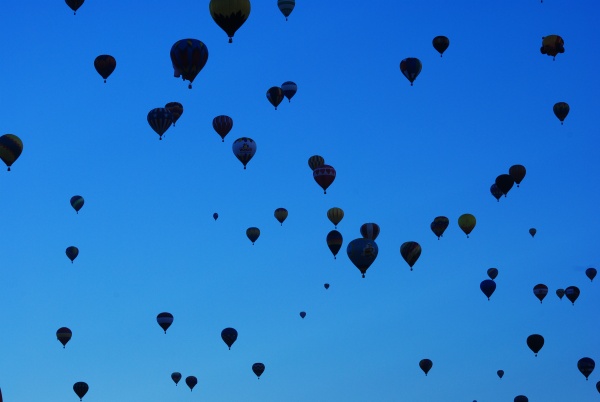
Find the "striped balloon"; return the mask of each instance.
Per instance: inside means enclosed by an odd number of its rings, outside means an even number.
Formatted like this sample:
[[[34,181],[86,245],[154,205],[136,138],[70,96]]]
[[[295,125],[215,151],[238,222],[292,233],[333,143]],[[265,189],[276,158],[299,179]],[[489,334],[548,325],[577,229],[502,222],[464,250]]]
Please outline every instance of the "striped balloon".
[[[170,102],[165,105],[165,109],[167,109],[172,114],[173,118],[173,125],[174,127],[176,123],[182,114],[184,110],[182,104],[178,102]]]
[[[76,213],[83,207],[84,203],[84,199],[82,196],[76,195],[72,197],[71,196],[70,202],[71,206],[75,209]]]
[[[290,81],[285,81],[281,86],[282,92],[283,90],[283,95],[287,98],[289,102],[291,102],[291,98],[296,94],[297,90],[297,86],[294,82]]]
[[[174,71],[174,77],[181,77],[191,83],[187,87],[192,89],[192,82],[205,65],[208,58],[208,51],[206,45],[202,42],[196,39],[183,39],[176,42],[171,48],[170,55]]]
[[[403,243],[400,247],[400,253],[405,261],[407,262],[412,272],[413,266],[416,262],[420,256],[422,251],[421,247],[418,242],[410,241]]]
[[[226,115],[219,115],[213,119],[212,125],[214,129],[221,137],[223,143],[225,137],[231,130],[233,126],[233,119]]]
[[[278,0],[277,5],[278,3],[278,7],[282,13],[285,17],[287,22],[289,16],[293,10],[295,6],[295,0]]]
[[[173,116],[171,112],[165,108],[155,108],[150,111],[147,116],[147,120],[150,125],[155,132],[159,135],[159,140],[162,140],[162,136],[168,129],[173,123]]]

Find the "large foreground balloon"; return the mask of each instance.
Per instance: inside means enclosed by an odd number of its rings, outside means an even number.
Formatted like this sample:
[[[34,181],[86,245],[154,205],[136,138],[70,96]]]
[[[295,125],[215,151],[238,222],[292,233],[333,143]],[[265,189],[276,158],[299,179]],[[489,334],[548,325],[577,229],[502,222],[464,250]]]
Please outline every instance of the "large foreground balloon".
[[[74,15],[76,15],[76,12],[81,6],[84,2],[84,0],[65,0],[65,3],[74,11]]]
[[[225,31],[229,38],[229,43],[231,43],[235,32],[242,26],[249,16],[251,9],[250,0],[211,0],[209,6],[210,14],[219,27]]]
[[[325,161],[323,157],[319,155],[312,155],[308,160],[308,164],[311,170],[313,171],[317,168],[324,165]]]
[[[249,239],[252,243],[253,246],[255,242],[259,237],[260,235],[260,229],[256,227],[251,227],[246,230],[246,234]]]
[[[438,241],[447,228],[449,224],[449,220],[447,217],[443,216],[439,216],[435,218],[434,218],[433,222],[430,225],[430,227],[433,232],[438,238]]]
[[[335,207],[331,208],[327,211],[327,216],[330,221],[334,224],[334,228],[337,228],[337,224],[339,224],[343,218],[344,216],[344,212],[341,208]]]
[[[190,389],[191,392],[197,383],[198,382],[196,377],[194,376],[187,376],[185,380],[186,384]]]
[[[574,286],[570,286],[565,289],[564,293],[568,299],[572,302],[573,306],[580,294],[580,291],[578,287]]]
[[[246,137],[242,137],[237,139],[232,145],[232,149],[234,154],[243,165],[245,170],[248,162],[252,159],[256,152],[257,147],[255,141],[250,138]]]
[[[83,382],[77,382],[73,385],[73,389],[76,394],[80,399],[80,402],[84,396],[85,396],[89,389],[89,387],[87,383]]]
[[[259,380],[260,378],[260,376],[264,373],[265,369],[265,365],[262,363],[254,363],[252,366],[252,370],[257,377]]]
[[[163,312],[158,314],[156,319],[159,326],[163,329],[165,334],[166,334],[167,329],[170,327],[173,322],[174,318],[172,314],[167,312]]]
[[[277,4],[279,9],[285,17],[286,21],[288,20],[288,16],[290,15],[293,10],[295,6],[295,0],[278,0]]]
[[[182,376],[182,374],[178,372],[173,372],[171,375],[172,380],[173,380],[177,387],[178,382],[181,380]]]
[[[588,380],[589,375],[592,373],[595,367],[595,361],[592,359],[588,357],[583,357],[585,358],[582,358],[578,361],[577,366],[580,372],[585,376],[586,380]]]
[[[372,240],[363,238],[359,238],[350,242],[347,247],[347,253],[350,260],[359,270],[364,278],[367,270],[376,259],[378,252],[378,245]]]
[[[206,45],[202,42],[196,39],[183,39],[176,42],[172,47],[170,52],[170,56],[174,70],[174,77],[182,77],[183,80],[188,80],[189,82],[188,88],[192,89],[192,83],[200,71],[202,70],[206,63],[208,58],[208,51]]]
[[[167,109],[172,115],[173,125],[174,127],[176,123],[181,116],[184,110],[182,104],[178,102],[170,102],[165,105],[165,109]]]
[[[557,102],[553,107],[553,111],[556,117],[558,118],[562,125],[570,110],[570,109],[569,105],[565,102]]]
[[[323,165],[313,170],[313,177],[314,179],[324,191],[325,195],[328,187],[332,184],[336,177],[336,170],[332,166],[328,165]]]
[[[275,110],[277,110],[277,106],[281,103],[284,97],[283,91],[282,88],[278,87],[272,87],[267,91],[266,96],[268,100],[275,108]]]
[[[336,256],[340,249],[343,243],[343,238],[341,234],[341,233],[336,230],[333,230],[328,233],[326,240],[328,246],[334,257],[336,260]]]
[[[147,116],[147,120],[152,129],[159,135],[159,140],[162,140],[162,136],[168,129],[173,123],[173,115],[168,109],[164,108],[155,108],[150,111]]]
[[[546,296],[548,292],[548,287],[544,284],[538,284],[534,286],[533,291],[534,294],[540,301],[541,304],[543,300]]]
[[[535,356],[537,356],[537,353],[540,351],[544,344],[544,339],[542,335],[537,334],[533,334],[529,336],[528,335],[527,341],[526,341],[529,348],[533,351]]]
[[[412,87],[414,81],[420,73],[422,69],[421,61],[417,58],[407,58],[402,60],[400,64],[400,69],[402,73],[410,82]]]
[[[423,359],[419,362],[419,366],[426,375],[426,377],[428,373],[432,367],[432,361],[429,359]]]
[[[280,222],[281,226],[287,217],[288,215],[288,211],[284,208],[277,208],[274,213],[275,218]]]
[[[0,158],[6,165],[9,172],[12,165],[18,158],[21,154],[23,149],[23,144],[20,138],[13,134],[5,134],[0,137]]]
[[[436,36],[433,40],[432,42],[435,49],[436,50],[440,53],[441,58],[444,52],[449,46],[449,39],[445,36]]]
[[[564,41],[561,36],[557,35],[549,35],[542,38],[542,46],[540,50],[542,54],[546,54],[553,57],[555,60],[555,56],[560,53],[564,53]]]
[[[515,164],[517,165],[512,165],[509,169],[509,174],[517,185],[518,188],[521,182],[524,178],[526,174],[526,169],[523,165]]]
[[[72,332],[69,328],[65,327],[62,327],[57,330],[56,335],[58,340],[63,346],[64,349],[67,343],[68,343],[72,336]]]
[[[593,280],[597,274],[597,270],[594,268],[587,268],[585,272],[586,276],[591,280],[589,281],[593,281]]]
[[[360,226],[360,232],[362,236],[362,237],[367,239],[376,240],[380,232],[380,228],[378,224],[374,223],[366,223]]]
[[[110,55],[98,55],[94,61],[94,66],[97,72],[101,75],[104,80],[105,84],[107,79],[112,73],[116,67],[116,61],[114,57]]]
[[[77,213],[82,208],[84,204],[84,200],[82,196],[76,195],[72,197],[71,196],[70,203],[71,205],[76,212]]]
[[[474,215],[470,214],[464,214],[460,216],[458,220],[458,224],[461,229],[467,236],[468,239],[469,235],[474,228],[476,224],[476,219]]]
[[[400,247],[400,253],[405,261],[407,262],[409,266],[411,271],[413,270],[413,266],[416,262],[420,256],[422,251],[421,247],[418,242],[413,241],[409,241],[404,243]]]
[[[494,281],[490,279],[486,279],[480,283],[480,288],[481,290],[488,299],[489,301],[491,296],[494,292],[496,288],[496,285]]]
[[[231,130],[233,126],[233,120],[231,117],[224,115],[220,115],[213,118],[212,124],[214,129],[219,135],[222,139],[223,143],[225,137]]]
[[[228,347],[230,349],[233,344],[237,339],[238,335],[238,331],[233,328],[229,327],[224,329],[223,329],[221,333],[221,337]]]
[[[79,252],[78,248],[74,246],[69,246],[65,251],[67,256],[72,263],[73,263],[74,259],[78,256]]]

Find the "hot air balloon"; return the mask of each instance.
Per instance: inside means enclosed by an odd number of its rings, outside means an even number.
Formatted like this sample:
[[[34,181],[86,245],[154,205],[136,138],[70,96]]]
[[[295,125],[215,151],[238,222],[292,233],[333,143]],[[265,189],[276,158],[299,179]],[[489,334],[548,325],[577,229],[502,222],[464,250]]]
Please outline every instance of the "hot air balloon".
[[[280,222],[281,226],[286,219],[288,215],[288,211],[284,208],[277,208],[274,213],[275,218]]]
[[[503,370],[499,370],[498,369],[497,374],[500,379],[502,379],[503,375],[504,375],[504,371]]]
[[[564,53],[564,40],[558,35],[550,35],[542,38],[542,46],[540,50],[542,54],[547,54],[548,56],[552,56],[554,61],[556,55],[560,53]]]
[[[295,0],[278,0],[277,5],[278,3],[278,7],[286,19],[287,22],[288,18],[295,6]]]
[[[260,378],[260,376],[264,373],[265,369],[265,365],[262,363],[254,363],[252,366],[252,370],[257,377],[259,380]]]
[[[595,367],[595,361],[592,359],[588,357],[583,357],[585,358],[582,358],[578,361],[577,366],[580,372],[585,376],[586,380],[588,380],[589,375],[592,373]]]
[[[441,58],[444,52],[449,46],[449,39],[445,36],[436,36],[433,40],[433,46],[440,54]]]
[[[430,227],[433,232],[438,238],[442,237],[449,224],[449,220],[447,217],[443,216],[439,216],[435,218],[434,218],[433,222],[430,225]]]
[[[214,212],[216,213],[213,213],[213,217],[215,221],[217,220],[219,216],[218,213]]]
[[[173,380],[177,387],[178,382],[181,380],[182,376],[182,374],[178,372],[173,372],[171,375],[172,380]]]
[[[166,109],[170,112],[172,116],[173,125],[174,127],[176,123],[182,114],[184,110],[182,104],[178,102],[170,102],[165,105],[165,109]]]
[[[101,75],[104,80],[104,83],[106,83],[106,79],[112,74],[116,67],[116,61],[114,57],[110,55],[101,55],[96,57],[94,61],[94,66],[97,72]]]
[[[78,256],[79,252],[78,248],[74,246],[68,246],[66,250],[66,254],[67,256],[71,261],[73,264],[74,259]]]
[[[372,240],[376,240],[380,232],[380,228],[378,224],[374,223],[364,223],[360,228],[360,232],[363,238],[371,239]]]
[[[566,288],[564,293],[568,299],[572,302],[573,306],[580,294],[580,291],[578,287],[574,286],[570,286]]]
[[[336,256],[340,249],[343,243],[343,238],[341,234],[341,233],[336,230],[333,230],[328,233],[326,240],[328,246],[334,257],[336,260]]]
[[[253,246],[254,244],[254,242],[258,239],[260,235],[260,231],[258,228],[254,227],[251,227],[246,230],[246,234],[249,239],[252,243]]]
[[[267,91],[266,96],[269,101],[275,108],[275,110],[277,110],[277,106],[281,103],[284,97],[283,91],[282,88],[278,87],[272,87]]]
[[[538,231],[534,228],[530,228],[529,231],[529,233],[532,237],[533,238],[537,232]]]
[[[420,256],[422,251],[421,247],[418,242],[413,241],[409,241],[404,243],[400,246],[400,253],[405,261],[407,262],[412,272],[413,266],[416,262]]]
[[[70,203],[74,210],[75,208],[76,214],[82,208],[84,204],[84,200],[82,196],[76,195],[72,197],[71,196]]]
[[[565,293],[565,290],[563,289],[557,289],[556,292],[557,295],[561,301]]]
[[[494,280],[497,276],[499,272],[497,268],[489,268],[487,271],[487,273],[490,278],[490,279]]]
[[[74,11],[74,15],[76,15],[76,12],[81,6],[84,2],[84,0],[65,0],[65,3]]]
[[[323,157],[318,155],[312,155],[308,160],[308,164],[312,172],[313,170],[317,168],[324,165],[325,162]]]
[[[350,242],[347,247],[347,254],[352,263],[359,269],[362,274],[363,279],[367,270],[376,259],[378,252],[378,246],[373,240],[362,238],[358,238]]]
[[[173,123],[173,116],[171,112],[165,108],[155,108],[150,111],[147,116],[147,120],[152,129],[159,135],[159,140],[162,140],[162,136],[168,129]]]
[[[429,359],[423,359],[419,362],[419,366],[426,375],[426,377],[428,373],[432,367],[432,361]]]
[[[599,393],[600,393],[600,382],[599,380],[596,384],[596,388]],[[1,391],[0,393],[0,398],[1,396]],[[0,401],[1,402],[1,398]]]
[[[73,389],[76,394],[80,399],[80,402],[84,396],[85,396],[89,389],[89,387],[87,383],[83,382],[77,382],[73,385]]]
[[[229,43],[231,43],[235,32],[242,26],[249,16],[251,9],[250,0],[211,0],[209,6],[210,13],[213,19],[221,29],[223,29],[229,38]]]
[[[171,325],[173,323],[173,319],[174,319],[172,314],[167,312],[163,312],[159,314],[158,314],[156,319],[158,324],[163,329],[165,334],[166,334],[167,330]]]
[[[553,111],[556,117],[560,120],[561,124],[562,125],[570,110],[570,109],[569,105],[565,102],[557,102],[553,107]]]
[[[56,335],[58,340],[63,346],[64,349],[67,343],[68,343],[72,336],[72,332],[69,328],[65,327],[62,327],[57,330]]]
[[[228,347],[230,349],[233,344],[237,339],[238,336],[238,332],[233,328],[228,327],[228,328],[223,329],[221,333],[221,337]]]
[[[509,168],[509,173],[512,178],[517,185],[518,188],[521,182],[524,178],[526,174],[526,168],[522,165],[517,165],[519,164],[515,165],[514,165]]]
[[[303,311],[298,314],[300,315],[302,319],[304,319],[306,315],[306,312]]]
[[[213,127],[215,131],[219,134],[223,143],[225,137],[231,130],[233,126],[233,121],[231,117],[224,115],[219,115],[214,118],[212,122]]]
[[[519,395],[514,398],[514,402],[527,402],[529,401],[527,397],[523,395]]]
[[[461,229],[467,236],[468,239],[469,235],[474,228],[476,224],[476,217],[471,214],[464,214],[460,216],[458,220],[458,224]]]
[[[513,178],[510,174],[503,174],[496,177],[495,183],[498,188],[504,195],[506,197],[507,194],[513,186],[515,182]]]
[[[500,199],[503,194],[502,192],[494,182],[490,188],[490,193],[497,199],[498,203]]]
[[[206,45],[202,42],[196,39],[183,39],[176,42],[172,47],[170,51],[170,56],[174,70],[174,77],[182,77],[183,80],[188,80],[189,82],[188,88],[192,89],[192,83],[200,71],[202,70],[206,63],[208,58],[208,51]]]
[[[313,170],[313,177],[314,179],[324,191],[325,195],[328,187],[332,184],[336,177],[336,170],[331,166],[325,164]]]
[[[407,58],[402,60],[400,64],[400,69],[402,73],[410,82],[412,87],[414,81],[420,73],[422,69],[421,61],[417,58]]]
[[[327,216],[330,221],[334,224],[334,228],[337,228],[337,224],[339,224],[343,218],[344,216],[344,212],[341,208],[335,207],[331,208],[327,211]]]
[[[594,268],[587,268],[585,272],[586,275],[592,282],[593,280],[597,274],[597,270]]]
[[[281,86],[282,91],[284,96],[288,99],[289,102],[291,102],[291,98],[294,96],[297,91],[297,86],[294,82],[290,81],[285,81]]]
[[[255,141],[250,138],[246,137],[242,137],[237,139],[232,145],[232,149],[234,154],[243,165],[245,170],[247,164],[253,157],[256,152],[257,147]]]
[[[191,392],[197,383],[198,382],[196,377],[194,376],[187,376],[185,380],[185,381],[187,385],[190,389]]]
[[[330,285],[327,283],[325,283],[324,286],[326,290],[329,289]]]
[[[540,351],[544,344],[544,337],[538,334],[533,334],[527,337],[527,344],[530,349],[534,352],[535,356],[537,356],[537,353]]]
[[[480,288],[481,290],[488,299],[489,301],[491,296],[494,292],[496,288],[496,285],[494,281],[490,279],[486,279],[480,283]]]
[[[5,134],[0,137],[0,158],[7,166],[7,170],[10,171],[12,165],[18,158],[21,154],[23,149],[23,144],[20,138],[13,134]]]
[[[540,301],[541,304],[543,300],[546,296],[548,292],[548,288],[546,285],[542,284],[538,284],[534,286],[533,291],[534,294]]]

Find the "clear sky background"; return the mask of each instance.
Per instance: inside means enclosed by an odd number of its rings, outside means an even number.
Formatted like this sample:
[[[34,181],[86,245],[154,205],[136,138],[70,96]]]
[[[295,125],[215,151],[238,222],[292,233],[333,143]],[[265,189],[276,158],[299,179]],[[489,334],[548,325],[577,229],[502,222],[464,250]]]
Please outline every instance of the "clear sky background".
[[[326,401],[509,402],[522,393],[532,401],[598,401],[599,368],[585,381],[576,364],[585,355],[600,363],[599,325],[600,283],[590,282],[583,272],[598,263],[598,87],[598,5],[591,1],[546,0],[397,2],[299,1],[286,23],[274,0],[253,2],[250,17],[228,45],[226,35],[211,19],[207,1],[86,1],[76,14],[60,1],[11,2],[2,7],[0,80],[1,132],[20,136],[25,148],[10,172],[0,171],[3,235],[0,303],[3,314],[0,349],[0,386],[6,401],[77,401],[71,385],[84,380],[91,387],[83,401]],[[210,58],[190,89],[173,75],[169,52],[176,40],[195,37],[207,45]],[[364,279],[346,256],[346,247],[366,221],[380,224],[379,255]],[[172,101],[183,103],[185,113],[160,141],[145,119],[150,110]],[[514,163],[527,167],[525,180],[498,203],[489,192],[490,185]],[[317,153],[338,172],[326,195],[313,179],[306,160]],[[324,240],[333,227],[325,213],[334,205],[346,211],[339,228],[345,243],[335,261]],[[295,97],[275,110],[264,96],[268,88],[290,80],[299,86]],[[246,136],[256,140],[258,150],[245,171],[230,149],[234,139]],[[105,85],[92,65],[96,55],[113,54],[118,66]],[[540,53],[542,35],[562,35],[566,52],[553,59]],[[412,87],[398,69],[401,59],[418,56],[424,68]],[[399,253],[400,244],[412,240],[424,249],[412,272]],[[478,287],[489,267],[498,267],[497,288],[489,302]],[[222,113],[232,117],[235,125],[223,143],[212,127],[212,118]],[[468,239],[456,225],[462,213],[474,213],[478,223]],[[439,242],[428,224],[439,214],[450,218],[450,225]],[[199,378],[192,393],[182,381],[176,388],[169,375],[174,371]],[[547,341],[537,357],[527,348],[526,337],[537,332]],[[436,35],[448,36],[451,45],[441,59],[430,43]],[[572,285],[582,289],[575,306],[554,291]],[[157,313],[170,311],[175,319],[166,336],[156,322]],[[230,351],[221,339],[221,329],[232,326],[240,335]],[[572,107],[563,127],[551,110],[560,100]],[[64,350],[54,334],[63,325],[72,329],[73,337]],[[551,289],[542,305],[533,295],[532,287],[542,282]],[[253,247],[244,232],[251,226],[259,227],[262,234]],[[290,215],[282,227],[272,215],[276,208],[285,207]],[[77,193],[86,199],[78,216],[68,202]],[[81,250],[73,265],[64,252],[72,244]],[[255,361],[267,365],[259,381],[250,369]],[[427,377],[417,364],[425,357],[434,362]],[[537,227],[535,239],[527,231]]]

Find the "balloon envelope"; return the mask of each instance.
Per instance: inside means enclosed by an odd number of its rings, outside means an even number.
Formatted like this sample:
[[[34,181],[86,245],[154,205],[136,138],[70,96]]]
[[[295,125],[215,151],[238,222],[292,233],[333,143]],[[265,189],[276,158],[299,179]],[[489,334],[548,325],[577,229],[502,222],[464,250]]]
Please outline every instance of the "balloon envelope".
[[[335,207],[331,208],[327,211],[327,216],[329,220],[333,223],[335,228],[336,228],[338,223],[340,223],[344,216],[344,212],[341,208]]]
[[[112,74],[116,67],[116,61],[114,57],[110,55],[98,55],[94,61],[94,66],[96,70],[103,78],[105,83],[107,78]]]
[[[578,287],[574,286],[570,286],[566,288],[564,293],[568,299],[572,302],[573,306],[580,294],[580,291]]]
[[[527,397],[523,395],[519,395],[514,398],[514,402],[527,402],[529,401]]]
[[[62,327],[57,330],[56,334],[57,338],[64,348],[71,338],[72,336],[72,332],[69,328],[65,327]]]
[[[76,12],[81,6],[84,2],[84,0],[65,0],[65,3],[74,11],[74,15],[76,15]]]
[[[303,311],[298,314],[300,315],[302,319],[304,319],[306,315],[306,312]]]
[[[449,47],[449,39],[445,36],[437,36],[433,39],[432,43],[434,48],[439,52],[441,57],[446,49]]]
[[[249,239],[252,243],[254,246],[254,242],[259,238],[260,234],[260,229],[256,227],[251,227],[246,230],[246,234]]]
[[[162,312],[157,315],[157,322],[162,329],[163,329],[165,334],[167,330],[171,325],[173,323],[173,319],[174,319],[172,314],[167,312]]]
[[[73,389],[77,396],[82,400],[82,399],[86,394],[88,392],[89,388],[88,384],[84,382],[77,382],[73,385]]]
[[[256,152],[257,147],[255,142],[250,138],[246,137],[242,137],[237,139],[232,145],[232,149],[234,154],[243,165],[245,170],[248,162],[252,159]]]
[[[237,339],[238,335],[238,332],[233,328],[230,327],[223,329],[221,333],[221,336],[223,340],[229,348],[230,349],[233,344]]]
[[[226,115],[220,115],[213,118],[212,124],[214,129],[219,135],[222,139],[223,143],[225,137],[231,130],[233,126],[233,119]]]
[[[283,91],[282,88],[278,87],[272,87],[267,91],[266,96],[268,100],[275,108],[275,110],[277,110],[277,106],[281,103],[284,97]]]
[[[416,262],[420,256],[422,251],[421,247],[418,242],[413,241],[409,241],[404,243],[400,247],[400,253],[403,258],[408,264],[411,271],[413,266]]]
[[[262,363],[254,363],[252,366],[252,370],[257,377],[258,379],[264,373],[265,369],[265,365]]]
[[[74,246],[71,246],[66,249],[66,254],[67,256],[71,261],[73,264],[74,259],[78,256],[79,252],[78,248]]]
[[[459,217],[458,222],[459,226],[464,233],[469,237],[469,235],[474,228],[476,224],[476,217],[471,214],[464,214]]]
[[[378,224],[374,223],[364,223],[360,228],[360,232],[363,238],[371,239],[372,240],[376,240],[380,232],[380,228]]]
[[[534,294],[540,301],[541,304],[543,300],[546,296],[548,292],[548,288],[546,285],[542,284],[538,284],[534,286],[533,291]]]
[[[544,339],[542,335],[537,334],[533,334],[529,336],[528,335],[527,341],[526,341],[529,348],[534,352],[535,356],[537,356],[537,353],[540,351],[544,344]]]
[[[499,201],[503,194],[502,192],[494,182],[490,188],[490,193]]]
[[[331,166],[325,164],[313,170],[313,177],[314,179],[324,191],[325,195],[328,187],[332,184],[336,177],[336,170]]]
[[[553,107],[553,111],[556,117],[558,118],[562,125],[570,110],[570,109],[569,105],[565,102],[557,102]]]
[[[336,230],[331,230],[328,234],[326,238],[326,243],[336,260],[336,256],[340,249],[343,243],[343,238],[340,232]]]
[[[489,268],[487,271],[487,273],[490,278],[490,279],[494,280],[497,276],[499,272],[497,268]]]
[[[586,275],[592,282],[593,280],[597,274],[597,270],[594,268],[587,268],[585,272]]]
[[[561,299],[562,299],[565,293],[565,290],[563,289],[558,289],[557,288],[556,293],[560,300]]]
[[[480,283],[480,288],[481,290],[489,300],[491,296],[494,292],[496,288],[496,285],[494,281],[490,279],[486,279]]]
[[[192,83],[196,77],[206,64],[208,57],[208,51],[206,45],[202,42],[196,39],[187,38],[177,41],[172,47],[170,51],[170,56],[174,70],[174,77],[183,77],[183,80],[188,80],[189,82],[188,88],[192,89]]]
[[[297,91],[297,86],[294,82],[290,81],[285,81],[281,86],[282,91],[284,96],[288,99],[289,102],[291,102],[291,98],[294,96]]]
[[[538,231],[534,228],[530,228],[529,231],[529,233],[533,238],[537,232]]]
[[[295,6],[295,0],[278,0],[277,5],[278,3],[278,7],[282,13],[285,17],[287,22],[288,17],[291,13]]]
[[[513,178],[510,174],[503,174],[496,177],[495,183],[499,190],[506,196],[507,194],[513,186],[515,182]]]
[[[72,197],[71,196],[70,203],[74,210],[75,208],[76,214],[82,208],[84,204],[84,200],[82,196],[76,195]]]
[[[182,374],[178,372],[173,372],[171,375],[171,377],[175,384],[177,385],[180,380],[181,380],[182,376]]]
[[[498,369],[497,374],[500,379],[503,377],[504,373],[504,371],[503,370],[499,370]]]
[[[182,104],[178,102],[170,102],[165,105],[165,109],[167,109],[172,115],[173,125],[174,127],[176,123],[182,114],[184,109]]]
[[[194,376],[187,376],[185,380],[186,383],[190,389],[191,392],[197,383],[198,382],[196,377]]]
[[[449,220],[447,217],[443,216],[439,216],[435,218],[434,219],[430,226],[431,229],[438,238],[439,241],[439,238],[444,235],[443,234],[447,228],[449,224]]]
[[[313,170],[317,168],[324,165],[325,161],[323,157],[319,155],[312,155],[308,160],[308,164],[312,172]]]
[[[210,13],[213,19],[220,28],[225,31],[229,38],[229,43],[231,43],[235,32],[242,26],[249,16],[251,9],[251,5],[249,0],[211,0],[209,4]]]
[[[592,359],[588,357],[583,357],[585,358],[582,358],[578,361],[577,366],[580,372],[585,376],[586,380],[588,380],[589,375],[592,373],[595,367],[595,361]]]
[[[329,289],[330,285],[327,283],[325,283],[324,286],[326,290]]]
[[[540,50],[542,54],[545,54],[554,58],[557,54],[565,52],[564,45],[564,41],[562,37],[558,35],[549,35],[542,38],[542,46]]]
[[[526,168],[522,165],[517,165],[514,165],[509,168],[509,174],[517,185],[518,188],[521,182],[524,178],[526,174]]]
[[[219,216],[218,213],[214,212],[216,213],[213,213],[213,217],[215,221],[217,220]]]
[[[155,108],[150,111],[147,116],[147,120],[152,129],[159,135],[159,139],[162,140],[162,136],[168,129],[173,123],[173,116],[171,112],[165,108]]]
[[[378,252],[377,244],[373,240],[362,238],[351,240],[347,247],[347,253],[350,260],[359,270],[364,278],[367,270],[376,259]]]
[[[419,366],[426,375],[427,375],[430,370],[432,367],[432,361],[429,359],[423,359],[419,362]]]
[[[406,58],[400,62],[400,69],[402,73],[410,82],[412,87],[414,81],[420,73],[422,69],[421,61],[417,58]]]
[[[5,134],[0,137],[0,158],[6,165],[9,172],[12,165],[18,158],[21,154],[23,149],[23,144],[20,138],[13,134]]]
[[[288,211],[284,208],[277,208],[274,213],[275,218],[279,221],[282,226],[283,223],[286,219],[288,215]]]

